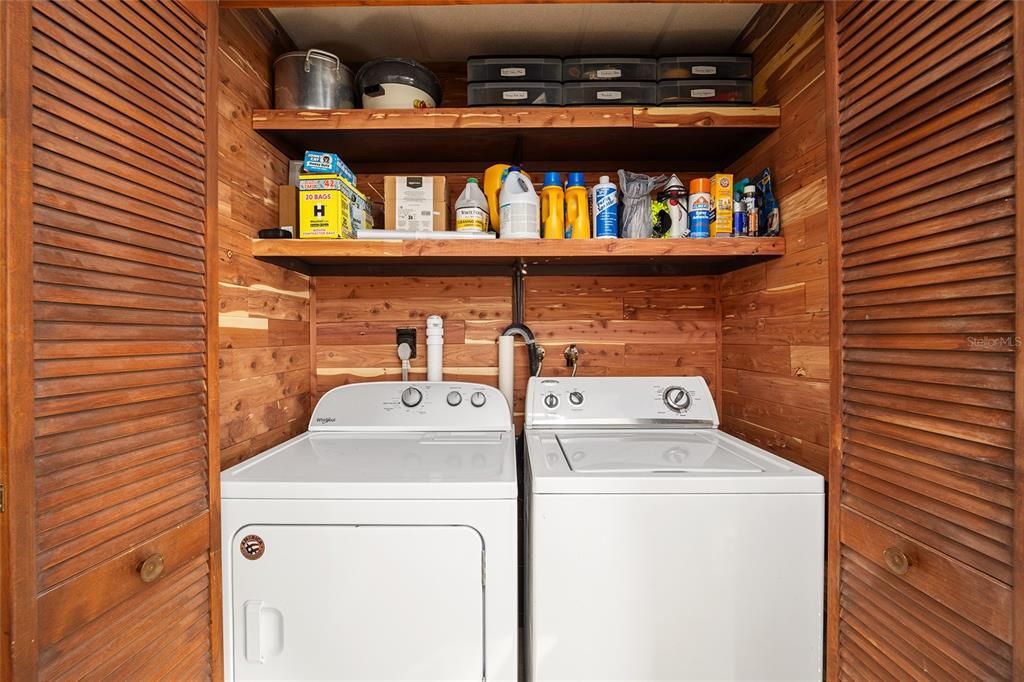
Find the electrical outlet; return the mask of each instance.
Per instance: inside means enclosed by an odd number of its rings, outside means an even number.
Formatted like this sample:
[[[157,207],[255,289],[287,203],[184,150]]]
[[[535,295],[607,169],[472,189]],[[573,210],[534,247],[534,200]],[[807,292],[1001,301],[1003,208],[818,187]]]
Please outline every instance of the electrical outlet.
[[[416,358],[416,352],[417,328],[396,328],[396,347],[400,346],[403,343],[408,343],[411,348],[411,357]]]

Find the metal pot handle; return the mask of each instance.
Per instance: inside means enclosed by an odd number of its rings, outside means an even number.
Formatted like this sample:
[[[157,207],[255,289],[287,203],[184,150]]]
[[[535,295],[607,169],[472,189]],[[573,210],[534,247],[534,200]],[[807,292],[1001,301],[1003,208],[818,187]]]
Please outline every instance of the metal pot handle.
[[[334,62],[334,70],[336,71],[340,70],[341,61],[336,55],[326,51],[317,49],[309,49],[306,53],[304,64],[304,71],[309,74],[310,70],[310,56],[315,55],[320,56],[328,59]]]

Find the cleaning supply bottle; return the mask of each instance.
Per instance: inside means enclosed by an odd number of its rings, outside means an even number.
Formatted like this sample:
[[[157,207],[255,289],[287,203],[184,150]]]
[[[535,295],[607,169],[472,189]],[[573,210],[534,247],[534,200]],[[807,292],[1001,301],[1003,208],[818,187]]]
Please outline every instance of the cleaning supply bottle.
[[[710,219],[711,209],[710,180],[706,178],[691,179],[689,190],[689,221],[690,237],[697,238],[706,238],[710,236]]]
[[[490,227],[496,232],[500,232],[500,213],[499,196],[505,176],[510,166],[506,164],[495,164],[487,168],[484,174],[483,191],[489,206],[490,220]]]
[[[466,187],[460,195],[456,203],[455,212],[455,229],[459,232],[486,232],[488,228],[490,215],[488,209],[488,202],[483,192],[480,188],[476,178],[468,178]]]
[[[519,168],[513,166],[509,170],[503,183],[499,199],[500,209],[501,238],[518,239],[540,237],[539,198],[531,182],[521,173]]]
[[[687,190],[677,175],[673,174],[670,178],[666,187],[657,195],[667,203],[667,210],[671,221],[669,229],[665,236],[671,238],[683,238],[689,235],[688,222]]]
[[[742,201],[738,200],[733,200],[733,230],[732,235],[735,237],[746,236],[747,226],[747,216]]]
[[[543,229],[543,238],[548,239],[565,239],[565,197],[560,172],[546,172],[541,195],[541,221]]]
[[[618,218],[618,193],[616,185],[610,181],[609,176],[601,176],[599,184],[595,185],[593,189],[593,211],[594,229],[593,233],[595,238],[618,238],[619,223]]]
[[[568,185],[565,193],[566,213],[566,237],[573,239],[587,239],[591,237],[591,226],[588,207],[588,196],[584,181],[583,172],[571,172],[568,176]]]
[[[757,236],[759,232],[759,219],[756,194],[756,186],[753,184],[749,184],[744,187],[743,201],[744,211],[747,217],[747,236]]]

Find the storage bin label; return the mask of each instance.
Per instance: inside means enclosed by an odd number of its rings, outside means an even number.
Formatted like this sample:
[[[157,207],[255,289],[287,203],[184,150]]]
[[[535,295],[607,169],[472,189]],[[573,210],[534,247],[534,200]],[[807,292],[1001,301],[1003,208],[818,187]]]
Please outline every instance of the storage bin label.
[[[713,66],[697,65],[693,66],[691,70],[694,75],[715,75],[717,72],[717,67]]]
[[[503,92],[502,97],[505,100],[525,100],[528,96],[528,92],[524,90],[510,90]]]
[[[500,69],[500,77],[523,77],[526,73],[526,69],[522,67],[505,67]]]
[[[609,79],[620,78],[622,73],[620,69],[610,68],[612,69],[600,69],[596,71],[596,78],[601,79]]]
[[[604,90],[596,92],[596,98],[599,100],[619,100],[623,97],[621,91]]]
[[[690,97],[695,98],[709,98],[714,97],[716,93],[715,89],[711,88],[703,88],[699,89],[690,89]]]

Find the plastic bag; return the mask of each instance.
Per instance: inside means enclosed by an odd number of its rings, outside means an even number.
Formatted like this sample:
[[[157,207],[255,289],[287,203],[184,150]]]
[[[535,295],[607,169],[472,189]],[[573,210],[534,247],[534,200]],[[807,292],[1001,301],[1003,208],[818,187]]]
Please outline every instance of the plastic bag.
[[[654,177],[619,169],[618,174],[623,207],[620,219],[620,233],[623,238],[648,238],[652,236],[651,193],[663,186],[667,179],[665,175]]]

